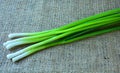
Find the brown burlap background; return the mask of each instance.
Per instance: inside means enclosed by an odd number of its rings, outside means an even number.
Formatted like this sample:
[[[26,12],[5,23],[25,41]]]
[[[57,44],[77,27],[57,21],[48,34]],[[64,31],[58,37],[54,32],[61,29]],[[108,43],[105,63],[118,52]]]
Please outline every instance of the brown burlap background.
[[[10,60],[6,59],[6,55],[10,53],[14,52],[17,50],[13,50],[11,51],[7,50],[3,47],[2,43],[8,40],[7,34],[15,32],[32,32],[45,30],[55,28],[64,25],[73,21],[93,15],[104,11],[120,7],[120,0],[0,0],[0,73],[120,73],[120,33],[119,31],[113,32],[98,36],[90,38],[80,41],[72,43],[66,45],[56,46],[42,51],[28,57],[15,63],[14,63]],[[24,47],[18,47],[14,49],[20,50]]]

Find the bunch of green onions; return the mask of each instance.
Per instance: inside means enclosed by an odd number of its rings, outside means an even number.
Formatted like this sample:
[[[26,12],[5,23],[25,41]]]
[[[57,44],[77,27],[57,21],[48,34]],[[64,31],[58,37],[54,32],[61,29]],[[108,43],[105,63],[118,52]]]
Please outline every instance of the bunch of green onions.
[[[84,19],[83,19],[73,22],[61,27],[49,30],[40,32],[28,33],[13,33],[8,35],[9,39],[10,38],[14,39],[13,40],[8,41],[3,44],[6,48],[10,50],[11,49],[15,47],[16,46],[27,44],[33,44],[25,48],[14,53],[8,54],[7,57],[8,59],[12,59],[13,62],[17,61],[27,56],[39,51],[47,48],[53,46],[64,44],[70,43],[75,41],[84,39],[90,37],[98,35],[109,32],[113,31],[120,30],[120,8],[116,8],[116,9],[111,10],[97,14],[93,16],[88,17]],[[17,39],[15,39],[12,38],[16,38]]]

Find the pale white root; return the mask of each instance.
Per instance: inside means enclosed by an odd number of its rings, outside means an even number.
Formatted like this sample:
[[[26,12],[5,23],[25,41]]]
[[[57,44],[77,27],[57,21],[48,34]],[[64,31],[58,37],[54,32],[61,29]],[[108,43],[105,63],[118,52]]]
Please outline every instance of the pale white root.
[[[23,49],[18,51],[12,54],[14,54],[12,57],[12,58],[21,54],[27,52],[25,51],[29,50],[29,48],[25,48]]]
[[[29,55],[29,52],[26,52],[22,54],[13,58],[12,59],[13,62],[15,62]]]
[[[7,36],[10,38],[23,37],[29,35],[31,33],[12,33]]]
[[[19,42],[15,42],[9,43],[10,44],[6,45],[6,49],[10,49],[9,50],[16,46],[23,44],[25,42],[20,41]]]
[[[6,42],[2,44],[4,45],[2,46],[6,46]]]
[[[4,43],[3,44],[4,46],[8,46],[7,45],[15,42],[19,42],[22,41],[22,38],[18,38],[20,39],[16,39],[8,41],[7,41]]]
[[[11,59],[16,56],[14,53],[10,53],[12,54],[8,54],[7,57],[6,55],[7,59]]]
[[[12,41],[8,41],[4,43],[3,42],[3,46],[7,46],[8,44],[12,43]]]
[[[25,50],[23,49],[14,53],[10,54],[7,55],[7,58],[10,59],[21,54],[25,52]]]

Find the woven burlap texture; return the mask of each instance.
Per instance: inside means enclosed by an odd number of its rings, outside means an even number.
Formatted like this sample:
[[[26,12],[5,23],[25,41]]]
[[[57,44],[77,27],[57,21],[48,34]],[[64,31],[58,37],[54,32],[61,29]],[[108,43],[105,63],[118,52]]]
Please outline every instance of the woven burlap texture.
[[[119,68],[120,70],[120,31],[113,32],[94,37],[86,39],[72,43],[64,45],[57,46],[38,52],[15,63],[14,63],[10,60],[7,59],[6,56],[8,54],[24,48],[23,46],[17,47],[10,51],[5,48],[2,44],[6,41],[9,40],[7,36],[9,33],[20,32],[30,32],[41,31],[59,27],[60,26],[67,24],[73,21],[87,17],[95,14],[109,10],[120,7],[120,0],[0,0],[0,73],[120,73]]]

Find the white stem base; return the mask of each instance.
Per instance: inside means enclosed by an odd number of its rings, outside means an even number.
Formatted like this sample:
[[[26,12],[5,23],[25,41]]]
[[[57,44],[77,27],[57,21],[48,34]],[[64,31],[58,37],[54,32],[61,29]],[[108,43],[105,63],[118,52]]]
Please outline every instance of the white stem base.
[[[6,48],[10,50],[11,49],[16,46],[23,44],[25,42],[13,42],[15,43],[11,43],[7,45],[6,44]]]
[[[29,55],[29,54],[30,53],[26,52],[22,54],[13,58],[12,59],[13,62],[15,62]]]
[[[8,35],[8,38],[12,38],[19,37],[27,36],[29,33],[12,33]]]

